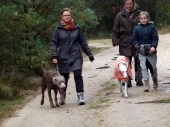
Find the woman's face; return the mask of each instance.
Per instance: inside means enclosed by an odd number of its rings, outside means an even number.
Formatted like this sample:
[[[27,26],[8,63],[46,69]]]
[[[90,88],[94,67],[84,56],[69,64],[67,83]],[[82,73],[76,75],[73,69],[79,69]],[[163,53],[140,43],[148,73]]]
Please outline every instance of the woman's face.
[[[144,14],[142,15],[140,15],[140,23],[145,25],[149,20],[147,16]]]
[[[125,2],[125,6],[128,11],[131,11],[133,9],[134,5],[134,4],[132,0],[128,0]]]
[[[62,20],[66,22],[67,22],[71,20],[71,15],[70,11],[65,11],[64,10],[63,15],[61,15]]]

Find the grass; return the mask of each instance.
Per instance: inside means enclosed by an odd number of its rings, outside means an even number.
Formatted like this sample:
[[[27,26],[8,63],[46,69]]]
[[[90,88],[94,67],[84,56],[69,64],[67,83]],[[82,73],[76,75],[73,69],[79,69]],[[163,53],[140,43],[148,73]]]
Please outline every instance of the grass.
[[[98,94],[99,98],[98,100],[90,104],[89,107],[91,109],[97,109],[102,108],[108,106],[108,104],[107,104],[110,100],[107,95],[106,92],[114,90],[116,87],[117,85],[113,82],[109,81],[105,83],[104,86],[105,86],[103,90],[102,88],[101,92],[100,90]]]
[[[162,27],[162,28],[158,30],[158,33],[162,35],[165,34],[170,33],[170,26],[165,26],[167,27]]]
[[[1,119],[6,118],[12,115],[16,109],[21,108],[21,106],[24,102],[25,104],[25,98],[23,98],[25,97],[13,100],[0,100],[0,119],[3,120]]]
[[[98,101],[94,102],[90,105],[89,106],[90,109],[97,109],[101,108],[105,106],[104,104],[108,102],[110,100],[107,98],[100,98]]]
[[[114,83],[110,83],[107,85],[106,86],[103,90],[104,91],[109,91],[115,89],[115,87],[118,85],[116,84],[113,82]]]
[[[0,99],[0,121],[1,121],[6,118],[11,117],[17,109],[21,109],[25,104],[34,98],[37,94],[35,91],[27,91],[26,91],[24,96],[23,94],[23,96],[19,98],[7,99]]]

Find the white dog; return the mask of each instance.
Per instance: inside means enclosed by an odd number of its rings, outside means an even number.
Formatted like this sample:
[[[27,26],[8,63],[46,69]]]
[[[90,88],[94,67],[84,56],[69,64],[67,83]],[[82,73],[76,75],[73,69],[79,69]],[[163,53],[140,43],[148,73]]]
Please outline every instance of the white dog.
[[[127,97],[128,97],[128,89],[127,84],[128,86],[127,82],[129,79],[130,77],[132,80],[132,73],[131,69],[132,70],[130,65],[129,64],[129,58],[124,56],[118,56],[118,57],[115,62],[114,65],[114,69],[113,67],[114,71],[114,78],[118,80],[119,82],[120,87],[120,91],[122,94],[122,96]],[[122,82],[124,85],[124,90],[123,92],[123,87]]]

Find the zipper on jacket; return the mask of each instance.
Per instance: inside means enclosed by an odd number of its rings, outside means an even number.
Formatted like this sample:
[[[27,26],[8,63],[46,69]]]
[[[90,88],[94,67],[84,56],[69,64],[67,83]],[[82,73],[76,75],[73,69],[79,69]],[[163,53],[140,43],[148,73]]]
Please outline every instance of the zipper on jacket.
[[[71,45],[70,45],[70,33],[71,33],[71,31],[68,31],[68,36],[69,36],[69,61],[71,63]],[[71,70],[73,70],[70,68]],[[72,67],[70,66],[70,67]]]

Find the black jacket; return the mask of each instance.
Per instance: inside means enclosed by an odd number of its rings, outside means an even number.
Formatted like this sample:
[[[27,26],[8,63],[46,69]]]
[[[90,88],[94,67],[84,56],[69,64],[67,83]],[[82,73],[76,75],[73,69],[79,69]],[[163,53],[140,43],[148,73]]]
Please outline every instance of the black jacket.
[[[125,8],[123,8],[123,10],[117,14],[115,21],[114,20],[113,33],[112,42],[113,46],[119,45],[119,53],[120,55],[129,56],[134,56],[136,51],[134,47],[132,47],[132,39],[133,31],[134,27],[138,24],[139,20],[138,17],[141,11],[137,8],[132,12],[131,19],[129,14]]]
[[[74,29],[70,31],[65,29],[59,24],[54,31],[53,36],[51,41],[52,57],[57,59],[58,61],[58,68],[60,73],[67,73],[75,70],[82,69],[83,59],[80,47],[81,47],[85,54],[89,57],[93,56],[89,47],[87,43],[83,32],[81,28],[76,23]]]

